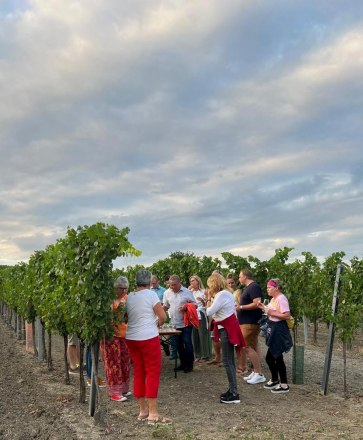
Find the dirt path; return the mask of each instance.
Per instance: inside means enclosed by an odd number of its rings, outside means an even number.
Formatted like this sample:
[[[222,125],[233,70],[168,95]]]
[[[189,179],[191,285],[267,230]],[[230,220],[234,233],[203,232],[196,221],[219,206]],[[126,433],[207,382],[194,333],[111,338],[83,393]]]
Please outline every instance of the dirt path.
[[[342,368],[341,352],[336,350],[333,357],[329,395],[324,397],[319,395],[325,349],[323,345],[305,347],[305,385],[291,385],[291,393],[284,395],[275,395],[263,389],[262,385],[248,385],[239,377],[239,389],[242,401],[241,405],[221,405],[217,396],[227,388],[226,376],[223,368],[203,365],[188,374],[180,373],[177,379],[173,378],[172,363],[164,357],[160,391],[160,412],[172,418],[174,422],[171,426],[149,427],[144,423],[136,420],[137,404],[134,399],[124,403],[110,402],[103,389],[100,397],[102,416],[107,426],[96,426],[93,419],[87,415],[89,406],[78,404],[78,378],[73,376],[71,385],[67,386],[63,384],[61,339],[55,341],[54,358],[55,371],[50,372],[30,354],[26,353],[22,342],[17,341],[12,331],[0,320],[0,439],[9,440],[47,439],[52,440],[71,439],[103,439],[118,440],[122,437],[151,439],[158,438],[170,440],[285,439],[363,439],[363,356],[355,349],[348,360],[348,379],[350,399],[343,399]],[[290,378],[291,353],[286,358]]]

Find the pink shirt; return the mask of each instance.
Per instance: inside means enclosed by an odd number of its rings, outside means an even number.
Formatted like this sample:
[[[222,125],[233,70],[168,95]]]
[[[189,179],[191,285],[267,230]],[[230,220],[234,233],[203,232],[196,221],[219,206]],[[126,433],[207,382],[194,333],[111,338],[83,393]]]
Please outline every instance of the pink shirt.
[[[269,304],[268,305],[268,309],[280,313],[290,312],[290,310],[288,300],[284,294],[279,294],[276,298],[272,298]],[[282,320],[276,317],[269,316],[269,320],[276,322],[280,321]],[[277,307],[275,306],[277,303]]]

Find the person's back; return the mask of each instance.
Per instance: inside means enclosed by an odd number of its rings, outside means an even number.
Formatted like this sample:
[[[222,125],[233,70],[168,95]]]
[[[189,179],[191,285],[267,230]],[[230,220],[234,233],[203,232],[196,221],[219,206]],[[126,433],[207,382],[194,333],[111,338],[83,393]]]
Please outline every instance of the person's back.
[[[158,335],[157,318],[154,312],[153,308],[159,301],[159,299],[155,292],[154,292],[149,289],[145,289],[129,293],[126,304],[126,308],[128,319],[128,329],[126,335],[127,339],[136,340],[144,340],[149,339]]]

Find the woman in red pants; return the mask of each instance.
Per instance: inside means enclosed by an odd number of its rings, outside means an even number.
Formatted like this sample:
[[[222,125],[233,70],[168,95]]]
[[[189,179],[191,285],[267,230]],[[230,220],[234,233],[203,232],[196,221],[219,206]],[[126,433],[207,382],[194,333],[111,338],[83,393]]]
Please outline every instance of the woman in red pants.
[[[156,293],[150,290],[151,274],[148,270],[141,270],[136,273],[135,281],[136,285],[136,292],[131,292],[128,296],[126,304],[126,309],[128,320],[128,327],[126,335],[127,344],[131,354],[134,370],[134,397],[138,398],[139,406],[139,420],[148,420],[148,424],[163,423],[170,423],[171,420],[160,416],[158,410],[158,403],[157,399],[159,386],[161,367],[161,353],[159,337],[159,327],[165,322],[166,318],[165,312]]]

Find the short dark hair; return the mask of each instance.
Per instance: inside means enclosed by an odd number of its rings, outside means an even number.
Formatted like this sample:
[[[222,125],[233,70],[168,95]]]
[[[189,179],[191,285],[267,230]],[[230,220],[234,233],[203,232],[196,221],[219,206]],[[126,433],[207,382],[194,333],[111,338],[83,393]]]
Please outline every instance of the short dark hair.
[[[249,269],[243,269],[239,272],[242,273],[247,279],[252,280],[253,278],[253,274],[251,270]]]

